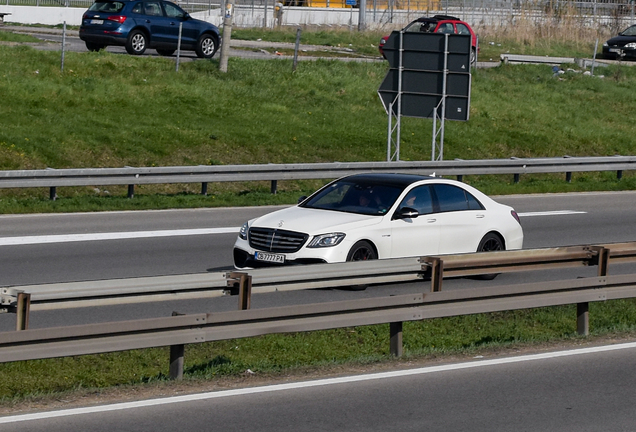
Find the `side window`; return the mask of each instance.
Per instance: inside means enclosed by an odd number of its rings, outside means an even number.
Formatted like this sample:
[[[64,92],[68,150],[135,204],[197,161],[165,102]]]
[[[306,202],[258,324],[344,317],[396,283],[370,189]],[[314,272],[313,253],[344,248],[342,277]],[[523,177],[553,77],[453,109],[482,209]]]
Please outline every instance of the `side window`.
[[[433,206],[430,186],[424,185],[415,188],[408,192],[398,208],[409,207],[417,210],[419,214],[428,214],[433,213]]]
[[[470,31],[466,25],[460,23],[456,23],[457,33],[461,35],[471,35]]]
[[[146,2],[144,5],[144,14],[150,16],[163,16],[163,15],[160,4],[157,2]]]
[[[469,206],[467,195],[463,189],[452,185],[444,184],[437,184],[433,186],[439,204],[440,212],[446,212],[468,210]]]
[[[179,19],[183,18],[185,14],[184,11],[179,8],[175,5],[171,3],[165,1],[164,6],[166,12],[166,16],[170,17],[171,18],[179,18]]]
[[[437,33],[450,33],[450,34],[454,33],[454,28],[452,23],[443,23],[442,25],[441,23],[437,30]]]
[[[138,14],[144,14],[143,7],[143,3],[139,3],[135,4],[132,10],[133,13]]]

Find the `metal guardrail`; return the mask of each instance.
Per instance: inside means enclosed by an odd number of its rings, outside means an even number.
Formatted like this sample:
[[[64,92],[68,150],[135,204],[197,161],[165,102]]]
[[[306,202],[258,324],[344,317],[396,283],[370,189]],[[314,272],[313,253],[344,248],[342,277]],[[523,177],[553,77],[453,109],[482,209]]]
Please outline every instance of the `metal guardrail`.
[[[609,261],[623,262],[636,261],[636,242],[601,245],[484,253],[335,264],[330,264],[327,272],[325,265],[305,266],[301,268],[254,270],[249,273],[231,272],[224,275],[226,288],[239,290],[239,311],[208,314],[183,315],[160,318],[0,333],[0,362],[4,362],[101,353],[171,345],[171,377],[181,378],[185,344],[288,332],[311,331],[354,326],[390,323],[391,352],[398,356],[402,353],[402,322],[498,311],[571,304],[577,304],[577,329],[580,334],[589,334],[589,302],[636,297],[636,275],[607,276]],[[252,285],[277,290],[349,285],[371,280],[395,281],[422,278],[427,272],[431,277],[431,292],[427,293],[253,310],[249,310],[249,297]],[[468,290],[441,291],[441,281],[444,276],[475,275],[486,273],[576,266],[598,265],[598,276],[506,286],[479,287]],[[157,292],[157,288],[141,282],[138,290]],[[189,282],[192,290],[202,283],[196,274]],[[212,277],[216,285],[221,285],[221,277]],[[11,295],[5,288],[2,295]]]
[[[599,274],[605,274],[609,262],[636,262],[636,242],[589,245],[439,256],[435,257],[415,257],[372,261],[269,268],[248,270],[244,272],[221,272],[119,279],[30,285],[0,288],[0,309],[16,308],[18,293],[28,293],[30,297],[30,311],[37,311],[198,298],[208,298],[237,294],[236,285],[240,276],[246,274],[252,278],[251,293],[255,293],[355,286],[413,281],[431,278],[431,291],[441,291],[442,279],[435,276],[443,272],[444,277],[459,277],[485,274],[586,266],[599,266]]]
[[[0,188],[50,188],[50,198],[55,200],[57,187],[66,187],[116,185],[128,185],[128,196],[134,196],[134,185],[202,183],[202,194],[207,194],[207,184],[211,182],[235,182],[272,181],[272,192],[276,191],[276,181],[282,180],[332,179],[350,174],[370,172],[391,172],[412,173],[442,176],[455,176],[460,180],[466,175],[501,175],[512,174],[516,183],[522,174],[543,173],[566,173],[566,181],[570,181],[572,172],[617,171],[617,178],[621,179],[623,171],[636,169],[636,156],[580,157],[565,157],[559,158],[522,158],[479,160],[464,160],[399,162],[349,162],[290,164],[221,165],[207,166],[96,168],[28,170],[10,170],[0,171]]]

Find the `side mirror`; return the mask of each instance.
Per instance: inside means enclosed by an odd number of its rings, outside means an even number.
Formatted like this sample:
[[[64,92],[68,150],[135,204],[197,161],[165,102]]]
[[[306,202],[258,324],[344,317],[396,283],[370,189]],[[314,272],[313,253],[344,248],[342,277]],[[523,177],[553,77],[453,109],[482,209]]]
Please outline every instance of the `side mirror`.
[[[302,196],[298,198],[298,202],[297,203],[299,204],[303,202],[303,201],[307,199],[307,196],[303,196],[305,195]]]
[[[420,213],[416,210],[412,208],[408,207],[403,207],[399,209],[398,209],[395,214],[394,213],[393,219],[414,219],[418,217]]]
[[[184,20],[188,20],[192,18],[189,13],[186,12],[184,15]]]

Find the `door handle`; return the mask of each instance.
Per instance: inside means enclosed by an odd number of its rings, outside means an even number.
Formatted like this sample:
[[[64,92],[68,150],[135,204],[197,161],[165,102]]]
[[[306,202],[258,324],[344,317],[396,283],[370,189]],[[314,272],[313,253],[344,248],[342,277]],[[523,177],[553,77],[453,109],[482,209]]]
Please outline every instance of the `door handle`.
[[[427,219],[427,223],[432,223],[436,222],[436,219],[432,218],[431,219]]]
[[[477,213],[476,218],[483,218],[486,216],[483,214],[478,214]]]

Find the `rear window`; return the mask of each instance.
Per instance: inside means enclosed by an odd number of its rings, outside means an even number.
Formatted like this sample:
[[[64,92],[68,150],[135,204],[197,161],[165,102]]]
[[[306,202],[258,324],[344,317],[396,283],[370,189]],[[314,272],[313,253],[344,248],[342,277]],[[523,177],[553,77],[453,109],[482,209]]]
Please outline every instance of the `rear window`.
[[[445,184],[437,184],[433,186],[438,200],[440,212],[444,212],[468,210],[480,210],[484,208],[479,201],[472,195],[461,188]]]
[[[124,3],[116,1],[99,1],[92,4],[88,10],[96,12],[113,13],[119,13],[124,7]]]

